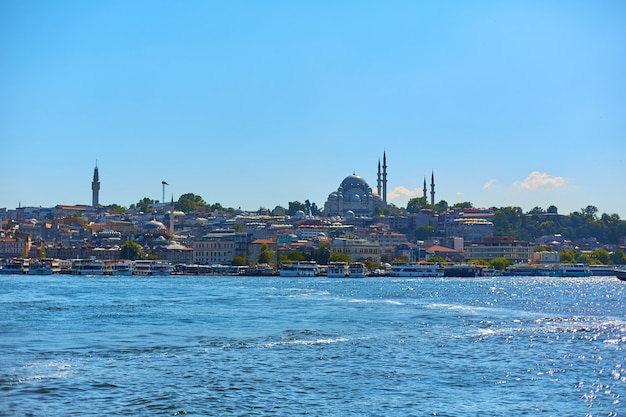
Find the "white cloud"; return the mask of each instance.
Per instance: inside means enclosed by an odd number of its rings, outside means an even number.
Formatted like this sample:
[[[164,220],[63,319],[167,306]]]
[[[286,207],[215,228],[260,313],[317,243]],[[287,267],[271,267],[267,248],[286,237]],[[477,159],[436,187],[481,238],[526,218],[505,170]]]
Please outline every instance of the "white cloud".
[[[482,188],[486,190],[493,188],[491,187],[497,182],[495,181],[497,180],[493,179],[484,184]]]
[[[542,173],[538,171],[532,171],[525,180],[521,181],[517,181],[512,184],[517,188],[530,190],[537,191],[548,191],[556,189],[564,185],[567,180],[563,177],[551,177],[546,173]]]
[[[388,200],[402,200],[409,199],[422,196],[423,194],[423,190],[419,188],[414,188],[412,191],[403,186],[398,186],[391,190],[387,194]]]

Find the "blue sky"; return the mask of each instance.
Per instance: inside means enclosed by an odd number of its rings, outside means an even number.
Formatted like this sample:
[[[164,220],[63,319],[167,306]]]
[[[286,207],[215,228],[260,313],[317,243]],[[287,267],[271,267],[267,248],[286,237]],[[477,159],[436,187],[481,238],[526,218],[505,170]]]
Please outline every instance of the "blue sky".
[[[97,160],[101,180],[100,203],[130,205],[145,197],[162,200],[162,181],[167,181],[166,199],[192,192],[210,203],[253,210],[309,199],[320,207],[348,174],[362,175],[375,190],[377,163],[387,153],[389,201],[403,207],[411,197],[421,196],[424,179],[435,173],[436,199],[451,203],[469,201],[478,207],[518,206],[524,210],[555,205],[563,215],[594,204],[601,212],[626,217],[626,2],[620,1],[383,1],[301,2],[273,1],[1,1],[0,8],[0,207],[90,204],[92,172]]]

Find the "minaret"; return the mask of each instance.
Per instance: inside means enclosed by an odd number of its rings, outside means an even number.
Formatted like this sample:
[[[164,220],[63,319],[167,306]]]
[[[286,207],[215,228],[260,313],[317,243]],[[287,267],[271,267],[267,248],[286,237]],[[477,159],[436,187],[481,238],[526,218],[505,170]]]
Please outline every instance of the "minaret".
[[[430,195],[431,193],[431,205],[434,205],[435,203],[435,189],[434,176],[434,172],[433,170],[431,177],[431,190]]]
[[[380,196],[381,196],[381,167],[380,158],[378,162],[377,182],[377,195]]]
[[[423,198],[426,204],[427,200],[427,184],[426,179],[424,176],[423,191]]]
[[[387,169],[386,156],[386,152],[384,152],[383,159],[383,171],[382,176],[383,174],[382,187],[382,196],[383,202],[386,207],[387,203]]]
[[[99,205],[99,193],[100,185],[98,169],[97,162],[96,163],[96,167],[95,165],[92,183],[92,206],[95,207]]]

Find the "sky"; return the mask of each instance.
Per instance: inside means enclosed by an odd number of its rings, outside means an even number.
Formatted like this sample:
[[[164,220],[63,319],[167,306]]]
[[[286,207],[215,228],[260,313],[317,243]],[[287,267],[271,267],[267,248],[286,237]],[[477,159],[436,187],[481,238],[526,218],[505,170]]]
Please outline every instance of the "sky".
[[[400,207],[422,194],[423,183],[435,173],[435,201],[470,202],[476,207],[556,208],[563,215],[594,205],[599,213],[616,214],[626,220],[626,2],[621,0],[427,1],[142,1],[1,0],[0,11],[0,207],[49,207],[59,204],[91,204],[91,182],[95,165],[99,166],[101,204],[128,206],[145,198],[175,200],[185,193],[200,195],[207,203],[252,210],[308,200],[321,206],[347,175],[361,175],[375,191],[378,163],[387,153],[388,201]]]

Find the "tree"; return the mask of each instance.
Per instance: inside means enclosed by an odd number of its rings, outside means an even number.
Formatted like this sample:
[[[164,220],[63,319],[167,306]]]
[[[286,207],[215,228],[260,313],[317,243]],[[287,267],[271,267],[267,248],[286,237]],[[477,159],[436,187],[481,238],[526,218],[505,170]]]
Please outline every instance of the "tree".
[[[137,203],[136,208],[137,206],[141,212],[148,213],[153,212],[152,208],[150,208],[150,205],[156,203],[156,200],[153,200],[146,197],[145,197]]]
[[[547,213],[550,214],[558,214],[558,210],[556,206],[552,205],[550,205],[547,210]]]
[[[306,213],[307,209],[306,205],[305,204],[298,201],[293,201],[288,203],[289,204],[287,212],[288,215],[293,216],[297,213],[296,212],[300,210]]]
[[[231,265],[234,266],[242,266],[246,265],[246,261],[244,257],[239,255],[235,255],[233,258]]]
[[[511,261],[509,259],[503,258],[496,258],[491,260],[490,260],[488,264],[492,267],[497,270],[504,270],[509,266],[511,265]]]
[[[427,226],[421,226],[415,229],[414,234],[416,240],[426,240],[431,237],[442,235],[436,227],[429,225],[425,225]]]
[[[124,259],[135,260],[141,258],[143,252],[142,248],[139,244],[132,240],[127,240],[121,247],[121,257]]]
[[[196,211],[200,207],[206,207],[207,203],[203,200],[201,196],[191,193],[182,194],[175,204],[175,209],[187,213]]]
[[[350,257],[348,254],[340,253],[334,253],[330,255],[329,262],[340,262],[349,263],[350,261]]]
[[[441,200],[434,206],[434,210],[437,212],[443,212],[448,210],[449,209],[449,205],[448,204],[445,200]]]
[[[273,263],[274,255],[275,255],[275,251],[269,249],[268,245],[264,243],[261,247],[257,261],[258,264],[268,264]]]
[[[407,212],[412,213],[417,213],[428,206],[427,198],[425,197],[417,197],[409,200],[406,208]]]
[[[124,212],[125,214],[126,208],[117,204],[112,204],[108,206],[107,207],[107,208],[116,213],[123,214]]]
[[[468,202],[460,202],[453,205],[452,208],[454,209],[473,208],[473,204],[471,202],[467,201]]]
[[[303,261],[306,259],[303,253],[299,251],[292,251],[287,254],[287,258],[291,261]]]

